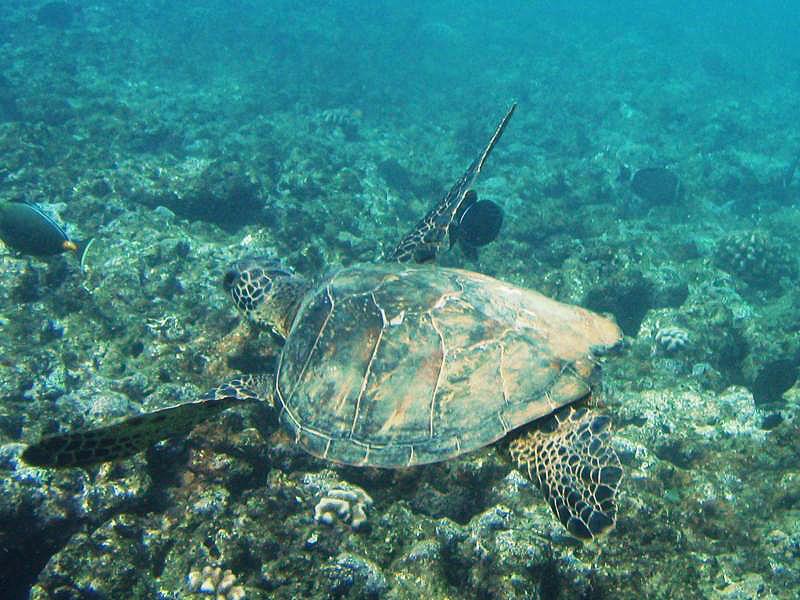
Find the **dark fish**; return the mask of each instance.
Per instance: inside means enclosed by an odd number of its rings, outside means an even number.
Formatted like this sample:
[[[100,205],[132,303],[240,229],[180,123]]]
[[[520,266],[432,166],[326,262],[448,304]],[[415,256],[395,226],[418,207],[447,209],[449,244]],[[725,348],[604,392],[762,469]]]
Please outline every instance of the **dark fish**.
[[[671,171],[662,167],[650,167],[641,169],[635,172],[631,180],[633,192],[642,199],[654,204],[669,204],[675,202],[680,196],[680,182],[677,176]]]
[[[14,201],[0,204],[0,238],[9,247],[23,254],[41,257],[57,255],[66,251],[75,252],[81,262],[92,240],[85,243],[73,240],[67,235],[63,227],[46,214],[37,206],[31,203],[23,201]]]
[[[496,203],[484,200],[478,202],[476,192],[470,190],[466,195],[461,208],[450,229],[451,246],[457,241],[468,256],[477,258],[477,249],[490,243],[496,239],[502,226],[503,220],[503,211]]]
[[[780,401],[784,392],[793,386],[797,379],[798,373],[798,366],[795,360],[787,359],[778,359],[764,365],[752,384],[751,388],[756,406],[767,403]]]

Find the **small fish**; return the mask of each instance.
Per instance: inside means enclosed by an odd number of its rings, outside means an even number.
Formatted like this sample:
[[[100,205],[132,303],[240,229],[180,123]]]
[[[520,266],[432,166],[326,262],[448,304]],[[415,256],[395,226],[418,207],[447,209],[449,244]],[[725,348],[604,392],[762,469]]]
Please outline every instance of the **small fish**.
[[[82,264],[86,252],[93,240],[83,242],[71,239],[66,233],[63,227],[46,214],[37,205],[24,201],[13,201],[0,204],[0,238],[9,247],[22,254],[43,257],[56,255],[67,251],[74,252]]]
[[[501,208],[493,202],[485,200],[478,201],[476,192],[470,190],[467,194],[450,230],[451,247],[457,241],[468,257],[477,259],[477,249],[490,243],[496,239],[502,226],[503,220],[503,213]]]

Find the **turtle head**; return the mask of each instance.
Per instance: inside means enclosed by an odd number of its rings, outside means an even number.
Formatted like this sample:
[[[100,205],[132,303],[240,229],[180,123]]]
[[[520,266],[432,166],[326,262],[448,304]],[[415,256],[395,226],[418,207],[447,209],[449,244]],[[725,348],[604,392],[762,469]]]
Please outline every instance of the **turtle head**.
[[[286,338],[307,286],[307,281],[273,259],[261,258],[246,258],[235,263],[228,269],[223,278],[223,287],[231,297],[236,307],[248,320],[257,325],[271,328],[279,335]]]

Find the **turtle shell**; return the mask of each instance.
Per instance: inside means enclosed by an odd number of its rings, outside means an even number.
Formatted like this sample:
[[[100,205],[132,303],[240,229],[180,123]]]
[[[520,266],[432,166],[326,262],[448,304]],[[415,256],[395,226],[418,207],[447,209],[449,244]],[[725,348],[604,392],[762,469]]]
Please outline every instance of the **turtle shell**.
[[[592,348],[614,346],[622,335],[614,322],[579,307],[565,305],[534,292],[474,272],[440,267],[392,264],[347,267],[324,280],[304,297],[284,346],[276,375],[276,396],[282,405],[282,419],[302,447],[315,456],[345,464],[398,467],[444,460],[489,444],[521,426],[589,394],[595,363]]]

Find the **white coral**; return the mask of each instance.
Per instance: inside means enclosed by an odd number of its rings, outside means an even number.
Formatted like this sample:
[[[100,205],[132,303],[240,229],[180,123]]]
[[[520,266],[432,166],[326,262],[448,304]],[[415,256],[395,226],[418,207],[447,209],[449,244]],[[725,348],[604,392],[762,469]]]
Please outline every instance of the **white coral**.
[[[190,592],[196,593],[204,595],[214,596],[215,600],[245,600],[246,596],[244,587],[235,585],[236,577],[229,568],[223,571],[220,567],[205,566],[202,570],[192,570],[187,577],[187,586]]]
[[[658,330],[655,335],[655,341],[659,349],[664,352],[670,354],[686,348],[689,343],[689,335],[687,331],[681,328],[673,326],[667,326]]]
[[[348,524],[355,530],[364,526],[367,521],[366,508],[373,503],[372,498],[362,489],[355,487],[333,488],[328,490],[315,507],[314,514],[315,521],[329,525],[333,524],[336,517]]]

